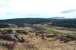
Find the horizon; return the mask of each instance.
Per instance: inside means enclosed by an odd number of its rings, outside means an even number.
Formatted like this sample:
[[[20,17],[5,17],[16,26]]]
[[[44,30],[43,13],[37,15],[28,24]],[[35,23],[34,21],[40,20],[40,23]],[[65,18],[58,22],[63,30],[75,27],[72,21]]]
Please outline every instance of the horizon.
[[[42,19],[76,19],[76,18],[70,18],[58,17],[52,17],[50,18],[39,18]],[[4,20],[15,19],[28,19],[26,18],[10,18],[8,19],[0,19],[0,20]],[[35,19],[33,18],[28,18],[31,19]],[[38,18],[36,17],[36,19],[40,19]]]
[[[76,18],[76,5],[75,7],[76,1],[74,0],[0,0],[0,18],[1,20],[6,19],[20,18],[50,18],[57,17],[64,18],[62,17],[67,18]]]

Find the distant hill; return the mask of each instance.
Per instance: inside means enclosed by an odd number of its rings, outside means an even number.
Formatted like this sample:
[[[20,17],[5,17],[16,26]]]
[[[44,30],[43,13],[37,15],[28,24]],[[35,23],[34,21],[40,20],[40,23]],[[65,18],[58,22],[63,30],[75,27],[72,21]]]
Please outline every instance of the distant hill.
[[[52,18],[19,18],[15,19],[12,19],[0,20],[0,24],[8,24],[8,23],[12,24],[23,25],[24,23],[31,24],[41,24],[46,23],[46,24],[50,22],[51,22],[53,26],[57,26],[66,27],[71,27],[76,28],[76,19],[67,19],[63,18],[65,19],[62,19],[58,18],[60,19],[56,18],[58,19],[54,18],[56,19]]]
[[[52,21],[52,25],[64,27],[67,27],[76,28],[76,19],[55,19]]]
[[[15,19],[12,19],[0,20],[0,24],[4,23],[8,24],[6,23],[17,24],[21,24],[25,23],[32,24],[37,24],[47,22],[51,21],[50,20],[45,18],[19,18]]]
[[[63,17],[54,17],[51,19],[66,19]]]

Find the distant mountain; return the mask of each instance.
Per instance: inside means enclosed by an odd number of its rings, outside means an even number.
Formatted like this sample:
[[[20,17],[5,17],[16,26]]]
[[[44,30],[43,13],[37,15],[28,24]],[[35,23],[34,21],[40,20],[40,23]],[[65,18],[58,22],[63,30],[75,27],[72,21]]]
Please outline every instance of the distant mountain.
[[[63,17],[54,17],[51,19],[66,19]]]

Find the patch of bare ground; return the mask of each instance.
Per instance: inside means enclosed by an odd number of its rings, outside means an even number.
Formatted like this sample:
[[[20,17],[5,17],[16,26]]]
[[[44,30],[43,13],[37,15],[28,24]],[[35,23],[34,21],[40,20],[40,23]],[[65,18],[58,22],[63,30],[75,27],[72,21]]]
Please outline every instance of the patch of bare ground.
[[[54,27],[55,30],[60,32],[69,33],[74,33],[72,32],[76,33],[76,28],[72,28],[60,27]]]
[[[66,33],[76,33],[76,31],[72,31],[66,30],[60,30],[56,29],[55,31]]]

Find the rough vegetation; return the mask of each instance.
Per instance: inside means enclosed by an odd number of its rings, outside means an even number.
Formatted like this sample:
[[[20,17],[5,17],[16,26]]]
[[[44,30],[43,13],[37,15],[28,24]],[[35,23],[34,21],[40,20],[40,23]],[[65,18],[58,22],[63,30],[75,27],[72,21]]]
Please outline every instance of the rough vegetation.
[[[37,25],[29,27],[24,27],[10,28],[0,28],[0,49],[7,50],[76,50],[76,32],[70,32],[72,33],[66,32],[67,33],[59,31],[58,30],[57,32],[55,28],[43,25]]]

